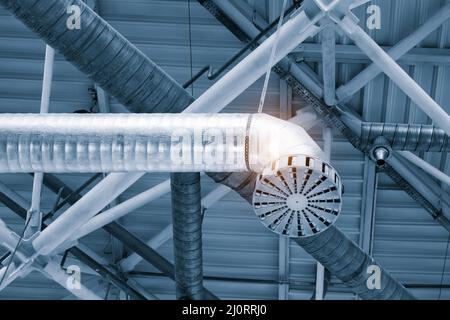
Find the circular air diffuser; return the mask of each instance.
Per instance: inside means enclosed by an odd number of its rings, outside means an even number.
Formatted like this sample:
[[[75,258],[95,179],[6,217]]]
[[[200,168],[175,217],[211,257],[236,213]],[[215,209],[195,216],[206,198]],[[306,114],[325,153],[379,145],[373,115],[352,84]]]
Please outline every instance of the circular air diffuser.
[[[335,170],[328,164],[316,158],[300,155],[286,157],[274,162],[270,169],[266,169],[258,178],[253,196],[253,206],[257,216],[265,226],[276,233],[291,237],[307,237],[322,232],[335,222],[341,210],[342,185],[339,177]]]

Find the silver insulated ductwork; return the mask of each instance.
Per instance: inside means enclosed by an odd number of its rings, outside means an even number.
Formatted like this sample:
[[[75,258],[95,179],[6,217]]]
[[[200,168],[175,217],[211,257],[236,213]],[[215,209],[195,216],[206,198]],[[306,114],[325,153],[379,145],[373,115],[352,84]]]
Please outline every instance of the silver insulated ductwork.
[[[254,171],[260,172],[267,167],[270,162],[278,159],[282,156],[297,154],[317,158],[323,158],[322,151],[313,140],[301,127],[264,114],[60,114],[1,114],[0,119],[0,172],[149,172]]]
[[[450,139],[444,130],[430,125],[410,124],[369,123],[367,122],[361,122],[361,143],[360,147],[364,150],[368,148],[371,148],[378,138],[382,137],[384,141],[383,142],[388,145],[394,150],[422,151],[425,152],[450,152]]]
[[[339,176],[331,166],[323,161],[323,152],[301,127],[264,114],[111,114],[105,115],[67,114],[0,114],[0,172],[198,172],[203,171],[226,172],[251,171],[260,172],[254,193],[253,204],[257,214],[262,223],[275,232],[294,237],[307,236],[321,232],[334,223],[340,211],[341,195],[341,182]]]
[[[179,271],[175,273],[176,283],[176,294],[178,299],[202,300],[206,298],[203,288],[202,247],[202,223],[203,217],[201,205],[200,178],[200,173],[179,173],[171,175],[171,191],[177,195],[172,197],[172,212],[174,259],[175,269]]]

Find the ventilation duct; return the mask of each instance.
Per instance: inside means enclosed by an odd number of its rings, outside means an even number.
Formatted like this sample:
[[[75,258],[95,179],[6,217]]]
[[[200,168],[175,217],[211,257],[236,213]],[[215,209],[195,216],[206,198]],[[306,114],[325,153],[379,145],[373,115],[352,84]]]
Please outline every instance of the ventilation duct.
[[[366,299],[393,300],[410,300],[414,298],[403,285],[390,275],[390,273],[381,268],[374,258],[363,251],[356,243],[351,240],[336,227],[334,224],[321,232],[305,237],[299,237],[294,240],[308,253],[339,279],[361,298]],[[224,184],[237,192],[250,203],[252,203],[252,195],[254,188],[257,174],[249,172],[244,173],[216,173],[211,175],[216,182]],[[367,286],[367,280],[370,275],[367,271],[369,266],[376,266],[380,267],[381,275],[381,288],[376,290],[370,290]]]
[[[450,152],[450,140],[446,133],[441,129],[430,125],[410,124],[398,124],[376,123],[361,122],[361,149],[366,150],[372,148],[373,145],[377,138],[383,137],[385,142],[394,150],[422,151],[425,152]]]
[[[188,300],[200,300],[205,299],[203,287],[202,248],[202,215],[200,185],[200,173],[179,173],[171,175],[172,201],[173,240],[174,248],[174,261],[176,273],[175,275],[177,299]]]
[[[258,216],[266,227],[278,233],[295,237],[311,235],[324,230],[334,222],[340,212],[341,184],[339,177],[332,167],[323,161],[323,152],[301,127],[264,114],[111,114],[107,115],[59,114],[0,114],[0,172],[124,172],[141,171],[148,172],[251,171],[262,172],[258,177],[253,203]]]
[[[319,159],[323,158],[322,150],[300,126],[263,114],[96,114],[1,114],[0,119],[0,172],[177,172],[224,171],[262,171],[270,161],[277,159],[282,155],[300,154]]]
[[[322,263],[325,268],[342,281],[363,299],[398,300],[409,300],[414,298],[405,288],[386,271],[379,266],[374,259],[358,247],[358,245],[349,239],[338,229],[333,225],[325,231],[310,237],[294,239],[295,241],[313,257]],[[381,288],[376,290],[369,290],[367,283],[369,266],[376,266],[380,268],[381,282]]]

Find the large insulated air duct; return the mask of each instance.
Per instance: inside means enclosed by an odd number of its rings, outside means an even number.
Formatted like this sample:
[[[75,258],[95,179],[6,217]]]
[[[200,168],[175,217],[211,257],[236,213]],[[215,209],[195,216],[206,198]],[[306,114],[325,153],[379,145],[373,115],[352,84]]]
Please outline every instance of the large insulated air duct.
[[[321,232],[335,222],[341,207],[341,181],[334,169],[325,162],[322,151],[308,134],[300,126],[263,114],[87,114],[2,114],[0,118],[0,172],[196,172],[205,171],[226,172],[251,171],[260,172],[253,198],[253,205],[262,223],[275,232],[293,237],[306,236]]]
[[[281,157],[296,154],[322,159],[323,155],[321,150],[307,133],[300,126],[263,114],[0,114],[0,172],[174,172],[227,171],[263,171],[268,163]]]

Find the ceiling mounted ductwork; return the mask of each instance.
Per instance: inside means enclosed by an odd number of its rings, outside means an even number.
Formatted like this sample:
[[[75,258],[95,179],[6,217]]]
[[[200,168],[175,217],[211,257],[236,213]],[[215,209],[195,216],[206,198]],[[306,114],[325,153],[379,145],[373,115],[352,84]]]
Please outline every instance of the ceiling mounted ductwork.
[[[54,173],[77,172],[207,172],[250,171],[261,172],[273,162],[286,155],[301,154],[315,158],[324,159],[322,151],[302,128],[294,124],[263,114],[1,114],[0,119],[0,172],[50,172]]]
[[[306,237],[321,232],[334,223],[340,212],[342,187],[340,178],[333,168],[323,160],[324,154],[311,137],[300,126],[263,114],[107,114],[38,114],[0,115],[0,172],[209,172],[250,171],[261,173],[255,189],[253,205],[259,220],[272,231],[292,237]]]

